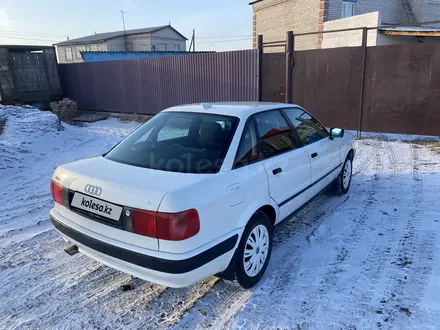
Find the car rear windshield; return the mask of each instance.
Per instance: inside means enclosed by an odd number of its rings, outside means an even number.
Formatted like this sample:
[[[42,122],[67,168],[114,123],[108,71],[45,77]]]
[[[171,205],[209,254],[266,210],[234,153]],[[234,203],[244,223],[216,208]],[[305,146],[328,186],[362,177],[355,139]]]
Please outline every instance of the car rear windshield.
[[[159,114],[131,134],[115,147],[103,156],[113,161],[141,167],[167,171],[187,173],[217,173],[221,166],[238,123],[238,118],[230,116],[183,112],[164,112]]]

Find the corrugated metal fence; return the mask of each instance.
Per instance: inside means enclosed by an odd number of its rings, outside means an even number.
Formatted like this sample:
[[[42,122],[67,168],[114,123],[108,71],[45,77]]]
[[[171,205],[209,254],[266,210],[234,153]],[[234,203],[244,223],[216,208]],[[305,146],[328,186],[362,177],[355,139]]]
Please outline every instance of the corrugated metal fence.
[[[244,50],[242,51],[224,52],[186,56],[166,57],[118,61],[60,65],[60,76],[65,96],[77,101],[81,109],[89,110],[131,113],[154,114],[170,106],[188,103],[223,101],[258,101],[258,50]]]
[[[368,47],[366,54],[365,87],[362,116],[360,112],[362,72],[362,47],[350,47],[301,51],[295,52],[295,67],[293,71],[292,88],[293,102],[303,106],[319,118],[326,126],[357,130],[361,127],[363,131],[370,132],[434,135],[440,135],[440,113],[439,109],[440,99],[440,42],[404,44]],[[263,54],[262,83],[263,101],[283,102],[285,90],[286,55],[282,53]]]

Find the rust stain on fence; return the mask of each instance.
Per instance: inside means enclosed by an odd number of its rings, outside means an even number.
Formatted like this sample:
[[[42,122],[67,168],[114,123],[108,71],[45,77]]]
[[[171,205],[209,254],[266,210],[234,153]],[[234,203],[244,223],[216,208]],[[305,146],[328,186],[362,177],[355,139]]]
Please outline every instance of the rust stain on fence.
[[[131,60],[60,65],[60,76],[65,96],[76,100],[81,108],[89,110],[131,113],[155,114],[168,107],[181,104],[189,103],[223,101],[258,101],[258,50],[245,50],[239,51],[199,54],[187,56],[163,57]]]

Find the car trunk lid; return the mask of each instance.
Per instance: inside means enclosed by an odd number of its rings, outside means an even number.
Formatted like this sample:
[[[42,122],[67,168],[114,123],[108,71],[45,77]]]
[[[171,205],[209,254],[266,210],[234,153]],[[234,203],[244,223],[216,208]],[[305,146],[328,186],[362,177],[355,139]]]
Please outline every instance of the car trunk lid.
[[[68,207],[74,212],[99,223],[98,225],[92,221],[86,223],[88,228],[97,231],[102,230],[102,224],[122,230],[126,229],[123,222],[123,216],[124,208],[136,209],[157,212],[163,198],[167,192],[171,192],[204,179],[208,175],[169,172],[132,166],[112,161],[100,156],[81,160],[61,166],[55,171],[53,179],[69,190]],[[143,241],[142,247],[158,250],[158,239],[133,234]],[[107,208],[112,208],[112,216],[105,214]],[[111,235],[118,237],[116,232]],[[81,226],[85,222],[81,220]]]

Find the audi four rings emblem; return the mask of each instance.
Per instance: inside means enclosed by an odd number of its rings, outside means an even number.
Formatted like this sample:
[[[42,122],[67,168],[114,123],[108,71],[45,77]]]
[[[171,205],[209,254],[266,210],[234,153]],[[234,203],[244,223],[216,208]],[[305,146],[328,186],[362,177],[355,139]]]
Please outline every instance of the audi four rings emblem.
[[[100,196],[102,192],[102,188],[93,185],[87,184],[85,187],[85,192],[86,192],[92,195],[99,196]]]

